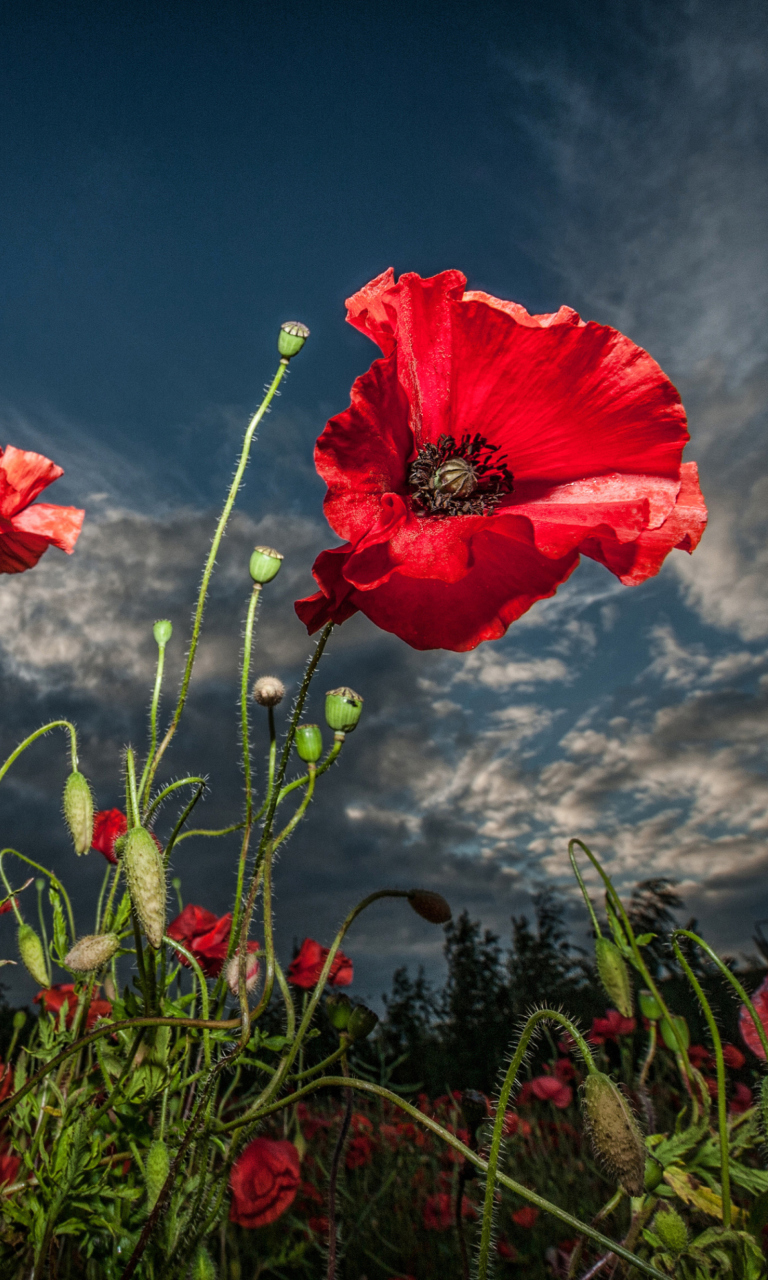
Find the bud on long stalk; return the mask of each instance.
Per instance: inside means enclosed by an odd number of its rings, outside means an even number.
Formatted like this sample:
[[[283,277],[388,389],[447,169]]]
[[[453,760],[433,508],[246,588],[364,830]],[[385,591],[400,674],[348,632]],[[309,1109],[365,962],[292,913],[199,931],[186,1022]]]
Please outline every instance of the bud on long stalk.
[[[627,1100],[610,1078],[603,1073],[596,1072],[587,1076],[583,1089],[583,1109],[596,1155],[630,1196],[638,1196],[643,1194],[646,1150],[640,1130]]]
[[[598,973],[603,986],[609,998],[622,1016],[629,1019],[633,1016],[633,1006],[632,989],[628,969],[615,943],[603,936],[597,936],[595,943],[595,954]]]
[[[145,1181],[147,1192],[148,1207],[151,1212],[155,1205],[168,1175],[170,1167],[170,1159],[167,1147],[164,1141],[155,1139],[150,1146],[145,1163]]]
[[[49,976],[42,941],[32,926],[25,923],[19,925],[17,936],[17,945],[22,962],[35,981],[43,988],[47,988],[49,984]]]
[[[410,891],[407,895],[409,904],[416,913],[424,919],[433,924],[446,924],[452,917],[451,908],[443,896],[433,891],[416,889]]]
[[[119,939],[113,932],[104,934],[88,935],[79,940],[65,957],[64,964],[75,972],[88,973],[99,969],[111,960],[120,945]]]
[[[166,888],[164,867],[156,845],[151,835],[145,828],[135,827],[127,833],[125,846],[122,855],[122,862],[132,903],[150,945],[157,950],[160,946],[165,929],[166,907]]]
[[[68,777],[65,787],[63,801],[64,815],[73,839],[75,851],[78,856],[89,852],[92,843],[94,810],[93,798],[87,780],[79,771],[73,771]]]

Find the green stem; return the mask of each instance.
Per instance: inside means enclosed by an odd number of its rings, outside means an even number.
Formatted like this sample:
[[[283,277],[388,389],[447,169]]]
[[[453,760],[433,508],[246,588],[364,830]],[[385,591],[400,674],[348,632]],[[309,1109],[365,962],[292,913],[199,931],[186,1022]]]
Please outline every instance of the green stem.
[[[202,786],[204,789],[207,784],[205,778],[194,776],[189,776],[171,783],[166,786],[154,799],[149,807],[145,810],[143,818],[143,825],[147,826],[155,812],[164,800],[175,790],[188,785]]]
[[[536,1011],[527,1021],[508,1069],[498,1099],[487,1167],[487,1175],[477,1273],[477,1280],[486,1280],[488,1270],[493,1220],[495,1185],[506,1111],[509,1098],[532,1037],[540,1022],[553,1021],[565,1028],[574,1039],[582,1055],[589,1074],[595,1073],[596,1069],[592,1054],[584,1038],[568,1017],[555,1010],[545,1009]]]
[[[203,781],[198,786],[193,796],[183,810],[172,832],[165,849],[164,859],[166,864],[169,862],[171,853],[175,845],[179,843],[185,836],[178,834],[202,795],[206,785]]]
[[[268,725],[270,741],[268,769],[267,799],[271,798],[274,783],[274,779],[276,758],[276,732],[274,712],[274,707],[270,705],[268,708]]]
[[[158,647],[158,655],[155,680],[150,715],[150,746],[138,788],[138,797],[140,802],[142,801],[149,774],[151,763],[155,753],[157,738],[157,715],[163,675],[166,643],[160,643]]]
[[[111,919],[115,895],[121,872],[121,864],[118,862],[114,869],[114,876],[107,903],[102,919],[105,929],[111,923]]]
[[[42,901],[42,892],[45,884],[38,878],[36,884],[38,915],[41,932],[41,937],[48,973],[48,986],[52,986],[52,974],[50,953],[44,917]],[[75,940],[73,937],[73,944]]]
[[[147,785],[150,786],[158,766],[177,729],[186,700],[197,648],[208,589],[221,542],[244,475],[252,442],[257,428],[275,395],[287,368],[287,361],[282,361],[257,411],[252,417],[246,430],[241,453],[230,489],[217,525],[204,570],[194,618],[191,640],[177,704],[169,727],[153,758],[149,772]]]
[[[334,744],[323,761],[316,766],[316,776],[320,776],[334,763],[340,752],[345,740],[345,733],[336,732]],[[306,774],[281,788],[278,798],[278,805],[294,790],[308,782],[310,776]]]
[[[673,932],[673,939],[679,936],[684,936],[698,945],[719,969],[722,974],[731,984],[748,1010],[752,1019],[767,1061],[768,1059],[768,1036],[760,1018],[751,999],[742,985],[731,971],[703,939],[691,931],[683,929],[678,929]]]
[[[220,837],[243,829],[245,824],[241,821],[230,826],[220,829],[193,829],[178,836],[175,842],[177,844],[187,839],[195,836],[210,837]]]
[[[4,849],[0,854],[0,873],[18,925],[22,925],[24,921],[4,869],[3,860],[6,853],[14,853],[15,851],[11,849]]]
[[[275,966],[275,973],[283,998],[286,1011],[286,1036],[291,1041],[295,1035],[296,1025],[295,1009],[289,986],[286,979],[281,966],[275,958],[274,964]]]
[[[252,640],[255,617],[262,585],[255,583],[250,597],[245,626],[241,676],[241,737],[242,755],[246,794],[245,824],[252,823],[253,811],[249,734],[249,693],[248,689],[250,672]],[[242,878],[240,878],[238,900],[242,891]]]
[[[134,753],[132,748],[128,747],[126,753],[126,795],[128,812],[127,817],[130,830],[140,824],[140,813],[137,788]]]
[[[32,859],[16,850],[9,847],[0,851],[0,868],[2,864],[2,860],[5,854],[11,854],[31,867],[48,877],[51,884],[62,896],[66,905],[71,937],[74,941],[76,936],[72,906],[68,895],[63,885],[54,873]],[[13,907],[19,921],[23,921],[14,903]],[[3,874],[4,883],[8,884]]]
[[[70,740],[72,771],[76,771],[78,766],[77,739],[75,727],[72,723],[66,720],[55,720],[42,727],[30,735],[13,751],[0,768],[0,782],[11,766],[28,747],[39,738],[57,727],[66,728],[70,734]]]
[[[95,932],[99,934],[102,917],[102,907],[104,898],[112,871],[111,863],[107,862],[97,903],[97,909],[95,923]]]
[[[165,936],[162,941],[186,958],[194,972],[200,989],[202,1012],[204,1021],[209,1021],[209,997],[205,978],[199,963],[193,954],[178,941]],[[203,1033],[203,1040],[206,1068],[210,1071],[211,1064],[210,1031],[206,1030]]]

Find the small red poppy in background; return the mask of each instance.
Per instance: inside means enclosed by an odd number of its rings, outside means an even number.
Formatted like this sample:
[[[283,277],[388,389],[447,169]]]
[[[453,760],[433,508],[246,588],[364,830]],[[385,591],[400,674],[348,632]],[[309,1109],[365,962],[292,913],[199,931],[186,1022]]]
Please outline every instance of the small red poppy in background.
[[[750,1109],[753,1104],[753,1094],[749,1087],[741,1082],[737,1082],[734,1087],[733,1095],[730,1101],[728,1110],[732,1114],[741,1114]]]
[[[571,1087],[555,1076],[549,1075],[543,1075],[525,1083],[520,1092],[520,1104],[526,1104],[532,1096],[540,1101],[549,1101],[559,1109],[565,1109],[571,1104],[573,1097],[573,1091]]]
[[[528,1121],[520,1117],[515,1111],[509,1110],[505,1112],[503,1131],[503,1137],[510,1137],[519,1134],[524,1138],[528,1138],[532,1131],[531,1125]]]
[[[330,949],[323,947],[313,939],[305,938],[298,953],[289,966],[287,973],[288,981],[298,987],[307,989],[315,987]],[[353,962],[339,950],[335,956],[328,975],[328,984],[332,986],[345,986],[351,984],[353,977]]]
[[[725,1043],[722,1047],[724,1061],[726,1066],[733,1070],[739,1070],[744,1067],[746,1060],[745,1055],[735,1046],[729,1043]]]
[[[503,1260],[514,1262],[518,1260],[519,1256],[518,1251],[507,1241],[505,1237],[500,1236],[496,1243],[496,1252]]]
[[[271,1224],[286,1211],[294,1201],[299,1187],[300,1169],[299,1153],[292,1142],[257,1138],[246,1147],[233,1166],[230,1178],[232,1196],[229,1219],[244,1228],[255,1228]]]
[[[688,1049],[688,1055],[691,1065],[698,1070],[705,1069],[711,1067],[713,1060],[711,1052],[704,1046],[697,1044],[691,1044]]]
[[[532,1206],[526,1205],[517,1210],[513,1211],[511,1215],[513,1221],[519,1226],[525,1229],[531,1229],[534,1225],[539,1215],[539,1210]]]
[[[78,1003],[74,984],[55,984],[50,988],[41,990],[34,998],[35,1002],[41,1004],[45,1011],[57,1016],[66,1001],[68,1005],[66,1017],[66,1027],[71,1027],[75,1017]],[[100,1017],[109,1017],[112,1007],[110,1002],[103,999],[97,998],[91,1000],[88,1010],[86,1025],[88,1029],[92,1028]]]
[[[168,936],[184,945],[194,956],[206,977],[217,978],[221,973],[227,954],[232,923],[232,914],[228,913],[220,917],[198,905],[188,904],[167,928]],[[176,955],[184,967],[191,967],[188,960],[180,951]],[[258,943],[248,942],[248,954],[259,950]]]
[[[455,1207],[452,1195],[447,1192],[439,1192],[426,1197],[423,1213],[423,1226],[429,1230],[448,1230],[455,1222]],[[477,1212],[474,1205],[465,1195],[462,1199],[462,1216],[466,1218],[474,1218]]]
[[[70,555],[73,551],[86,513],[82,510],[43,503],[31,505],[44,488],[63,475],[63,469],[39,453],[21,450],[9,445],[4,452],[0,449],[0,573],[11,574],[23,572],[35,565],[50,545],[55,545]]]
[[[466,278],[455,270],[425,280],[410,272],[396,282],[391,268],[347,301],[348,321],[378,344],[384,355],[353,385],[350,408],[329,421],[315,448],[316,469],[328,486],[324,513],[343,545],[320,553],[312,569],[319,591],[294,606],[310,633],[362,611],[373,623],[417,648],[465,651],[499,636],[538,600],[551,596],[575,569],[582,554],[599,561],[626,584],[637,584],[656,574],[672,548],[694,551],[707,518],[695,463],[680,461],[688,436],[684,409],[675,388],[650,355],[613,328],[583,321],[567,306],[555,314],[531,316],[520,305],[466,289]]]
[[[750,1013],[746,1007],[742,1004],[739,1015],[739,1029],[743,1040],[756,1056],[765,1059],[765,1053]],[[751,999],[763,1028],[768,1032],[768,975],[752,995]]]
[[[18,899],[9,897],[0,905],[0,915],[12,912],[14,903],[18,906]]]
[[[22,1164],[21,1158],[7,1151],[5,1151],[0,1154],[0,1186],[10,1183],[15,1181]]]
[[[3,1064],[0,1059],[0,1102],[4,1101],[10,1094],[13,1090],[14,1072],[11,1064]]]
[[[608,1009],[604,1018],[594,1018],[588,1039],[590,1044],[599,1045],[603,1044],[608,1040],[617,1041],[619,1037],[632,1034],[636,1028],[636,1020],[632,1018],[626,1018],[616,1010]]]

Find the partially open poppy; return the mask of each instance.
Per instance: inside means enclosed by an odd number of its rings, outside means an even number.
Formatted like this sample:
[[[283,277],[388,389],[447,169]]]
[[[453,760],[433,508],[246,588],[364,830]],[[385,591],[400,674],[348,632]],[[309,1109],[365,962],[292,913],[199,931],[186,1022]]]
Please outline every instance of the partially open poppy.
[[[39,453],[21,450],[9,445],[4,452],[0,449],[0,573],[13,574],[23,572],[36,564],[49,545],[57,546],[69,554],[73,552],[85,515],[83,510],[43,503],[33,503],[41,491],[63,474],[63,469]]]
[[[377,343],[385,354],[353,385],[350,408],[329,421],[315,448],[316,469],[328,485],[325,514],[344,545],[319,554],[312,571],[321,590],[295,604],[310,633],[329,621],[342,622],[358,610],[417,649],[441,648],[462,651],[503,635],[510,623],[566,580],[583,554],[601,562],[626,584],[636,584],[657,573],[671,548],[694,550],[707,520],[695,463],[680,462],[688,436],[684,411],[676,389],[651,357],[614,328],[583,321],[567,306],[552,315],[531,316],[519,305],[465,289],[465,276],[452,270],[429,279],[406,273],[396,283],[391,268],[347,301],[348,320]]]
[[[288,981],[294,985],[306,989],[316,986],[330,949],[323,947],[313,939],[305,938],[298,953],[292,961],[287,972]],[[353,965],[351,960],[338,950],[331,965],[327,981],[330,986],[348,986],[353,980]]]

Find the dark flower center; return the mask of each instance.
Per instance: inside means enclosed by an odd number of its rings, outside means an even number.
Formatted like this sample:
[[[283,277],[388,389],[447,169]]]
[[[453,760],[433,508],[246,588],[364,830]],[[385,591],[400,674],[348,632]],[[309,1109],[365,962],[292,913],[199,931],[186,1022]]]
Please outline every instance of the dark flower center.
[[[497,508],[505,495],[513,492],[513,477],[504,460],[494,458],[500,446],[490,444],[478,433],[473,437],[465,433],[458,442],[448,434],[440,435],[437,445],[427,444],[420,449],[408,472],[408,480],[417,514],[439,516],[490,514]]]

